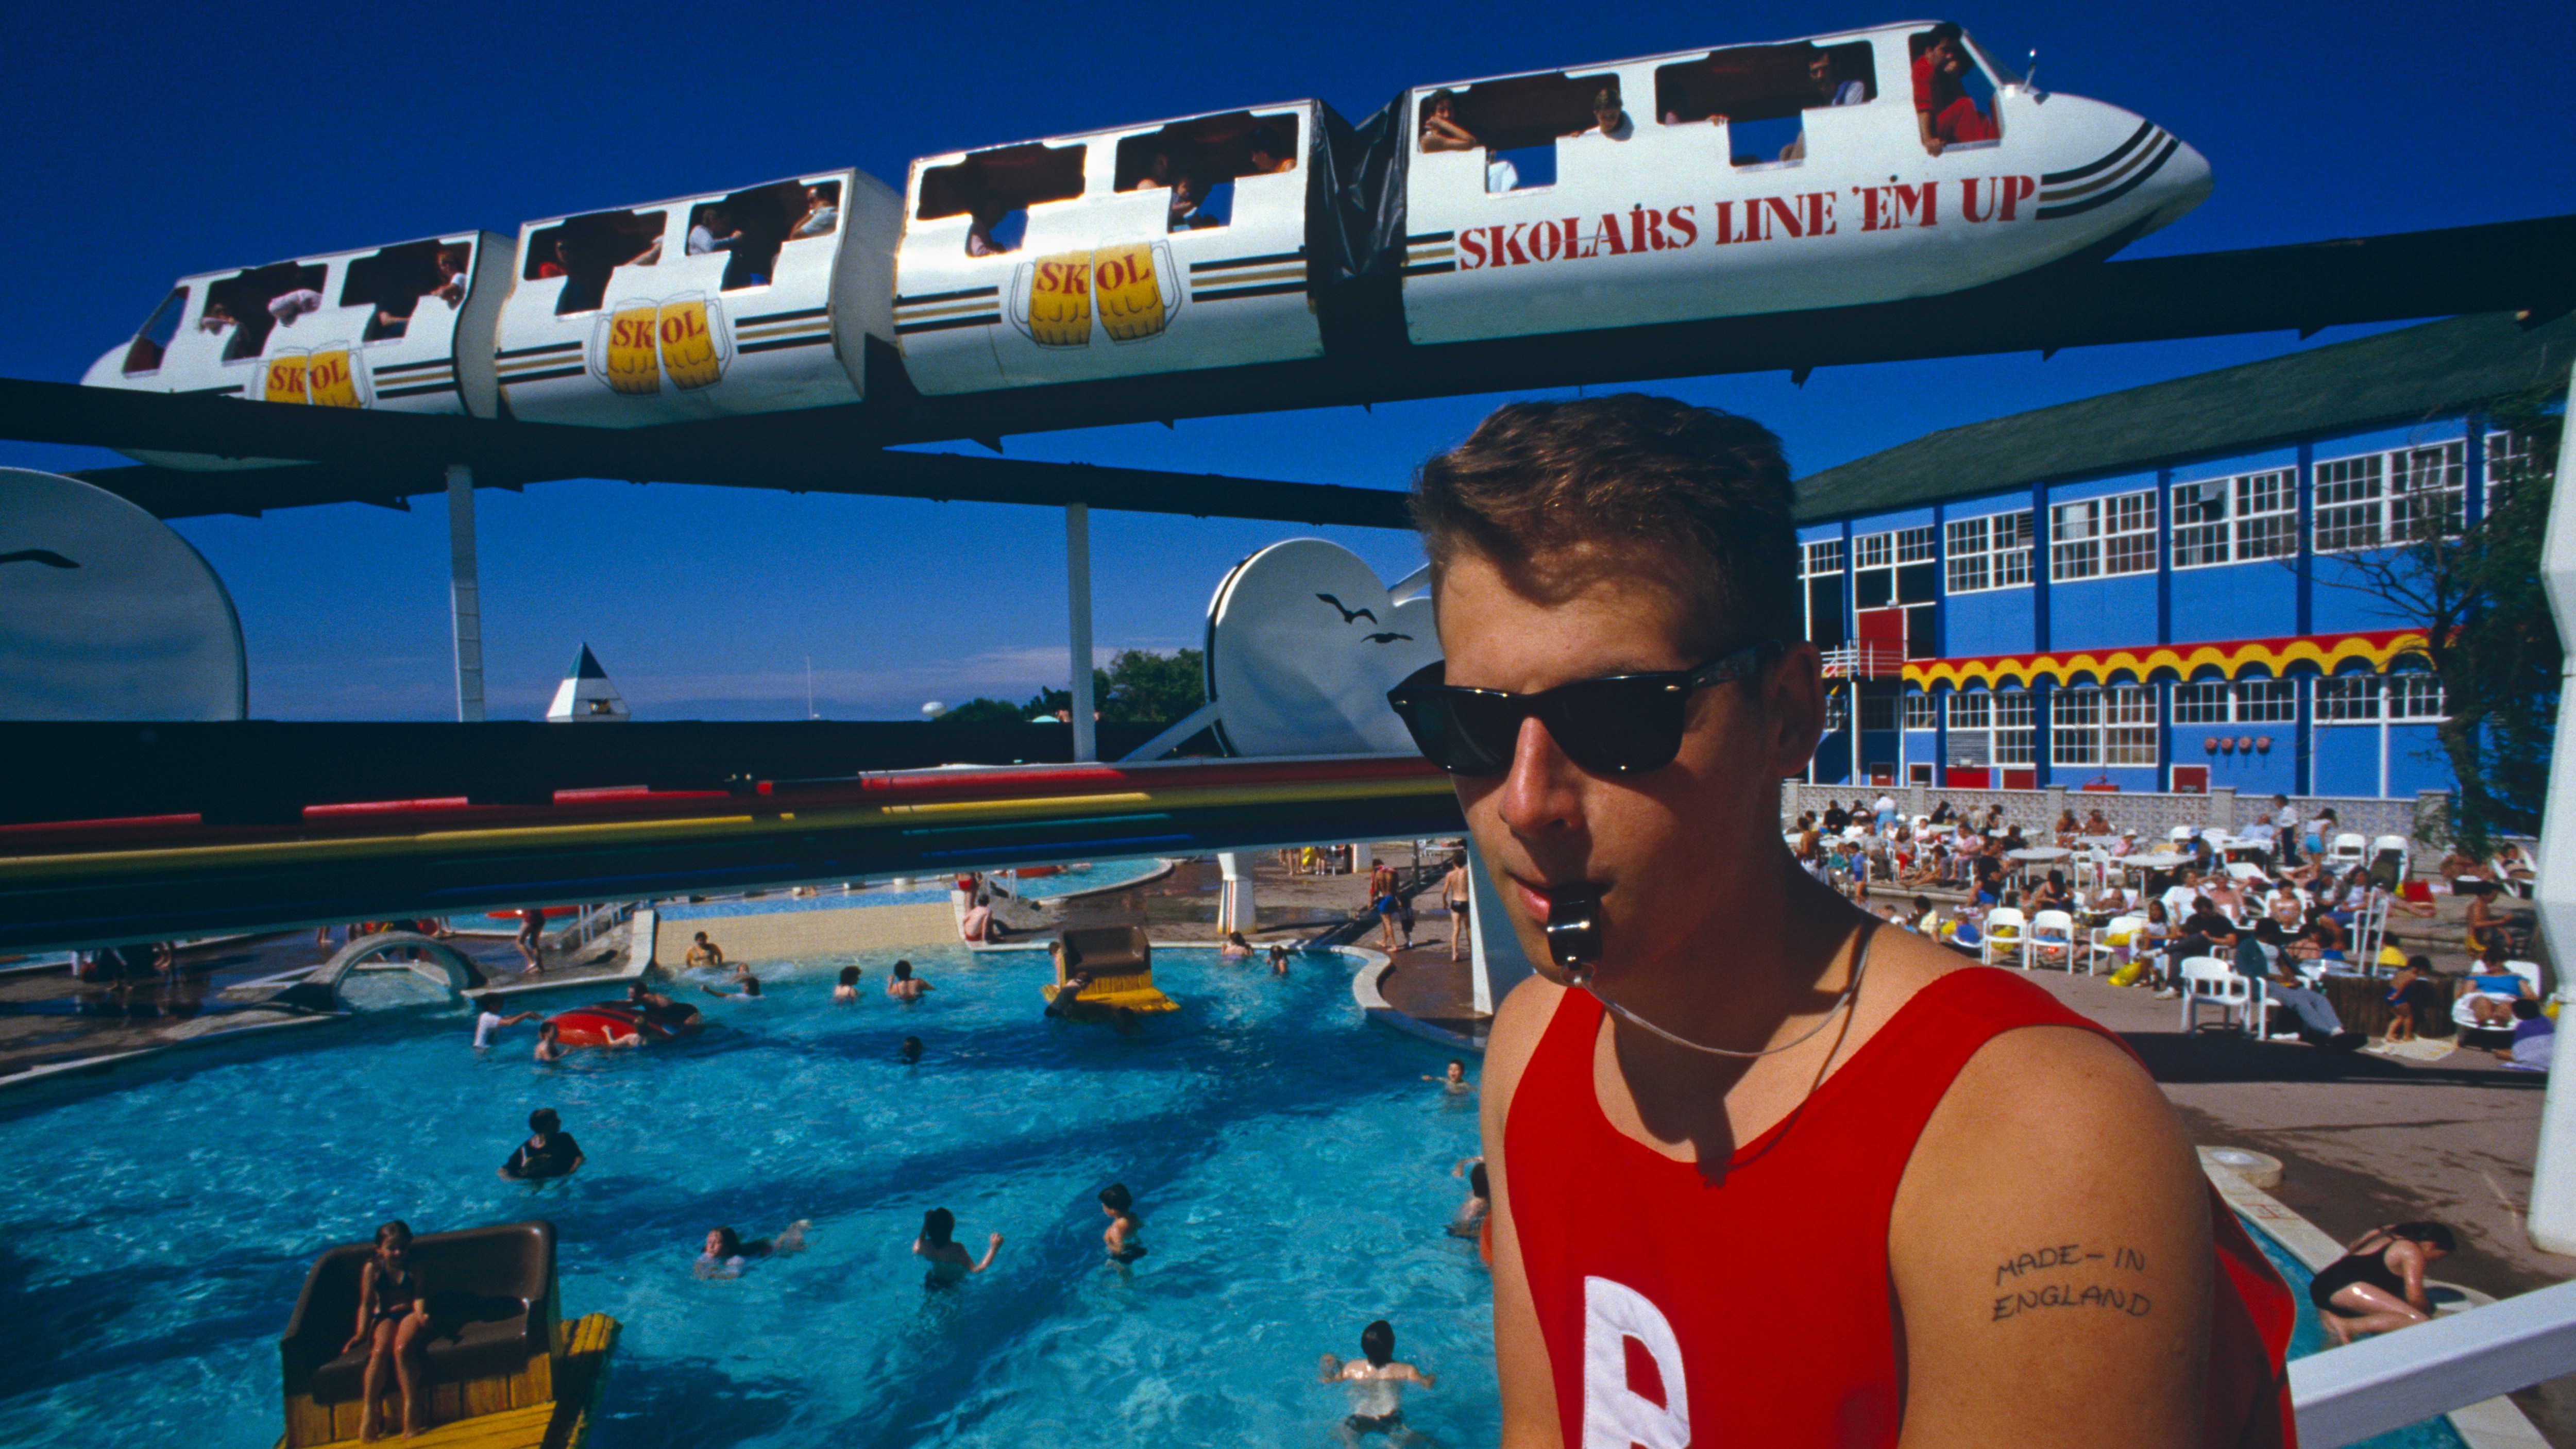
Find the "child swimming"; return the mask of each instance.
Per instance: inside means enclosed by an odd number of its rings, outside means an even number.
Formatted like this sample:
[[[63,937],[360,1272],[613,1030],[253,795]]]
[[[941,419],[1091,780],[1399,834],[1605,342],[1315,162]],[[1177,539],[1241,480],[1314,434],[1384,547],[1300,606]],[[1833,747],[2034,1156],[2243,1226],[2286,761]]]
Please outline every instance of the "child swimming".
[[[702,1280],[739,1278],[749,1262],[764,1258],[792,1254],[803,1250],[810,1221],[801,1219],[792,1223],[774,1238],[743,1241],[732,1227],[715,1227],[706,1234],[704,1248],[693,1269],[695,1276]]]
[[[857,985],[863,973],[857,965],[841,967],[833,994],[834,1002],[856,1002],[859,998]]]
[[[938,1288],[961,1281],[967,1274],[980,1274],[988,1269],[1004,1240],[999,1232],[989,1234],[987,1251],[980,1261],[972,1259],[965,1248],[954,1241],[955,1218],[946,1208],[934,1208],[925,1213],[923,1227],[912,1246],[912,1253],[928,1260],[931,1266],[925,1276],[925,1287]]]
[[[1329,1353],[1320,1356],[1321,1381],[1347,1386],[1351,1411],[1332,1431],[1338,1443],[1355,1446],[1364,1434],[1383,1433],[1394,1446],[1431,1441],[1404,1423],[1402,1401],[1404,1385],[1411,1382],[1427,1389],[1435,1387],[1435,1377],[1394,1358],[1394,1331],[1386,1319],[1368,1323],[1361,1335],[1363,1359],[1346,1362]]]

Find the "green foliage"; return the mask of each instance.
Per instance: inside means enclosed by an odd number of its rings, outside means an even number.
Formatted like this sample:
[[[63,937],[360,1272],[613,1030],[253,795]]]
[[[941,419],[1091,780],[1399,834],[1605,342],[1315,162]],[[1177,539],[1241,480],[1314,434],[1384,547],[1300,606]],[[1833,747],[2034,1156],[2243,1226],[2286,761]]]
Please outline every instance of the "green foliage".
[[[1095,672],[1095,680],[1106,684],[1097,697],[1103,721],[1164,725],[1177,722],[1205,703],[1203,656],[1199,650],[1183,649],[1166,656],[1139,650],[1124,650],[1115,655],[1105,676]]]
[[[2490,409],[2489,428],[2519,435],[2525,461],[2508,476],[2493,479],[2495,504],[2475,528],[2441,527],[2439,509],[2422,510],[2427,522],[2395,549],[2319,558],[2319,581],[2369,594],[2387,616],[2427,635],[2426,661],[2442,681],[2448,717],[2436,728],[2441,752],[2460,785],[2451,803],[2447,834],[2466,853],[2484,858],[2495,834],[2536,835],[2545,797],[2564,654],[2540,574],[2563,418],[2543,391],[2507,399]]]
[[[1016,722],[1024,718],[1022,709],[1005,701],[979,696],[957,705],[940,717],[944,720],[968,723],[1008,721]]]

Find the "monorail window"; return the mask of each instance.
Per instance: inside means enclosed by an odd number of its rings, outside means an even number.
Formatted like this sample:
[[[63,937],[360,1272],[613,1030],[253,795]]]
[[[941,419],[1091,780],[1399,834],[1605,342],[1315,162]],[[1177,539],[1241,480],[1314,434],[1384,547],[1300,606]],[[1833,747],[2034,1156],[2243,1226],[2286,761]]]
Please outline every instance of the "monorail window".
[[[1117,146],[1114,185],[1119,192],[1162,188],[1172,191],[1169,225],[1175,231],[1226,225],[1230,220],[1235,178],[1292,172],[1298,164],[1298,117],[1293,114],[1258,115],[1246,111],[1170,124],[1157,130],[1122,139]]]
[[[1424,151],[1485,149],[1487,156],[1487,190],[1500,192],[1548,186],[1555,183],[1554,143],[1560,138],[1597,134],[1623,140],[1634,131],[1614,75],[1585,76],[1556,73],[1484,82],[1459,91],[1437,90],[1422,102],[1417,142]]]
[[[451,311],[462,304],[472,268],[471,242],[444,242],[432,239],[388,248],[350,261],[337,305],[344,307],[364,305],[374,309],[362,336],[367,342],[405,337],[411,318],[426,298],[443,301]]]
[[[560,277],[565,279],[554,310],[559,315],[596,310],[603,304],[610,272],[621,265],[652,265],[659,261],[666,212],[612,211],[577,216],[532,234],[523,263],[523,280]]]
[[[1946,150],[1992,144],[2001,138],[1991,79],[1976,62],[1976,54],[1957,24],[1945,22],[1909,36],[1912,88],[1919,138],[1928,154],[1939,155]]]
[[[153,372],[161,366],[168,347],[175,337],[184,314],[189,292],[186,287],[173,290],[154,311],[134,337],[121,369],[127,375]]]
[[[990,255],[1016,250],[1025,228],[1029,206],[1080,198],[1084,193],[1087,146],[1049,147],[1041,143],[1027,143],[970,154],[957,163],[922,171],[915,219],[925,221],[960,215],[971,217],[966,246],[969,255]]]
[[[720,287],[727,291],[766,285],[772,280],[780,250],[791,239],[828,235],[837,228],[840,183],[834,181],[812,186],[796,181],[783,181],[737,192],[692,208],[686,246],[688,255],[726,254],[727,261]]]
[[[1806,157],[1804,114],[1811,110],[1868,103],[1877,96],[1874,49],[1867,41],[1820,47],[1809,42],[1728,48],[1699,59],[1660,67],[1656,73],[1657,117],[1663,125],[1727,124],[1732,164],[1739,167],[1801,161]]]
[[[259,357],[272,330],[320,307],[328,267],[287,262],[244,271],[209,284],[207,304],[199,325],[207,331],[231,332],[221,355],[227,362]]]

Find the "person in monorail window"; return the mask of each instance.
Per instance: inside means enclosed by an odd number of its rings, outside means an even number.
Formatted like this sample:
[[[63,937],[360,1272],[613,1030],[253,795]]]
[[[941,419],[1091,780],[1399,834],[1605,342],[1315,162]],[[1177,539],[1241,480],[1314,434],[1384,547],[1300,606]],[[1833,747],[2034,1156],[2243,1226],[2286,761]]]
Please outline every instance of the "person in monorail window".
[[[1938,156],[1947,145],[1998,139],[1996,125],[1966,92],[1962,80],[1967,68],[1963,32],[1955,23],[1943,22],[1931,28],[1929,41],[1913,65],[1912,77],[1920,138],[1928,154]]]
[[[1445,89],[1436,92],[1425,102],[1421,130],[1421,147],[1426,152],[1475,150],[1481,145],[1477,138],[1455,119],[1455,94]]]
[[[1247,166],[1251,174],[1276,174],[1294,169],[1294,160],[1284,139],[1275,131],[1265,127],[1252,133],[1247,142]]]
[[[1568,132],[1569,137],[1597,133],[1611,140],[1624,141],[1633,136],[1633,127],[1622,106],[1615,90],[1605,87],[1596,92],[1592,102],[1593,121]]]

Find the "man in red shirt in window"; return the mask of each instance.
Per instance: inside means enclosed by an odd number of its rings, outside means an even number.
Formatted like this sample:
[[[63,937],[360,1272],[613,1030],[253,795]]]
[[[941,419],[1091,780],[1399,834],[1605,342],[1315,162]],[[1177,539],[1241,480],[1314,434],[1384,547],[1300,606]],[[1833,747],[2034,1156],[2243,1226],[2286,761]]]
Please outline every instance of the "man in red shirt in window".
[[[2296,1308],[2213,1189],[2160,1090],[2119,1041],[2016,973],[1979,967],[1853,907],[1803,871],[1780,838],[1780,780],[1805,770],[1825,712],[1818,654],[1802,633],[1791,488],[1775,437],[1748,420],[1635,394],[1505,407],[1419,474],[1412,504],[1431,560],[1443,658],[1389,692],[1422,751],[1453,774],[1465,817],[1512,931],[1541,974],[1516,986],[1494,1016],[1481,1095],[1494,1231],[1495,1326],[1504,1449],[1680,1449],[1687,1444],[2253,1446],[2291,1442],[2283,1360]]]
[[[1939,156],[1946,145],[1998,139],[1999,132],[1994,122],[1965,91],[1962,81],[1967,65],[1963,33],[1957,24],[1943,21],[1932,28],[1925,50],[1914,61],[1912,71],[1913,90],[1921,140],[1928,154]]]

